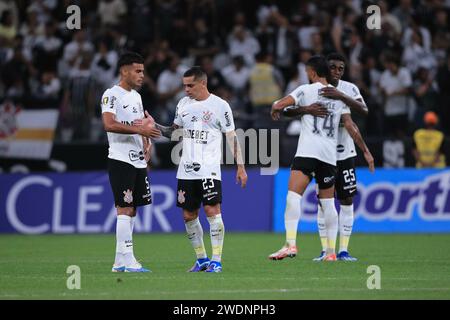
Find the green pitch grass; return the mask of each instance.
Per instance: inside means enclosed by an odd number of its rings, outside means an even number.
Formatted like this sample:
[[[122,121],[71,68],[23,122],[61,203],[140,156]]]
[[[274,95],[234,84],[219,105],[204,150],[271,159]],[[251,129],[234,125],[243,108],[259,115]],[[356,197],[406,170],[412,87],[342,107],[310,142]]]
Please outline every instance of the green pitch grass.
[[[185,234],[140,234],[134,237],[136,257],[154,272],[145,274],[111,273],[115,247],[115,235],[54,235],[38,236],[0,235],[0,299],[220,299],[450,299],[450,235],[353,235],[350,244],[352,254],[359,258],[358,262],[339,262],[318,263],[310,260],[320,252],[318,236],[299,234],[298,242],[300,251],[296,258],[279,261],[269,261],[267,255],[278,249],[283,242],[283,234],[259,233],[226,233],[223,260],[224,271],[220,274],[194,273],[185,272],[195,261],[193,251]],[[66,282],[69,275],[66,271],[69,265],[78,265],[81,270],[81,290],[67,290]],[[381,290],[371,290],[367,289],[367,267],[375,264],[381,268]],[[210,244],[205,233],[205,245],[210,253]]]

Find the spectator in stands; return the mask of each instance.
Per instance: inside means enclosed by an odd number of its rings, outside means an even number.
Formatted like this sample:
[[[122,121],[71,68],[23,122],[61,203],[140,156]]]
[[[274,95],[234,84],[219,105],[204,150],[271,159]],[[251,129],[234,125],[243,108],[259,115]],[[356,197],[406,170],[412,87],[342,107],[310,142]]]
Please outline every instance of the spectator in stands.
[[[127,3],[123,0],[101,0],[99,4],[97,13],[100,18],[101,24],[104,26],[115,27],[123,25],[124,16],[127,14]]]
[[[10,43],[12,44],[17,33],[17,28],[14,24],[12,12],[8,10],[4,10],[0,18],[0,38],[4,38],[3,39],[6,43]]]
[[[444,148],[444,134],[440,131],[436,129],[439,119],[435,112],[430,111],[425,114],[423,120],[426,128],[419,129],[414,133],[413,148],[413,155],[416,161],[416,168],[442,168],[446,167],[446,162]]]
[[[272,57],[264,52],[259,52],[256,57],[256,63],[251,71],[249,81],[249,94],[250,102],[253,108],[253,112],[257,118],[255,125],[257,127],[262,125],[264,126],[271,123],[270,118],[270,110],[272,103],[281,97],[284,87],[284,81],[281,73],[272,63]],[[264,120],[270,120],[268,122]]]
[[[219,96],[220,96],[220,93],[225,86],[226,88],[226,84],[225,80],[220,72],[214,69],[213,63],[211,57],[209,56],[204,56],[200,61],[199,65],[200,65],[201,69],[206,73],[208,81],[207,80],[207,85],[208,91]]]
[[[209,56],[213,55],[217,53],[219,49],[218,45],[218,41],[215,34],[213,34],[206,24],[205,19],[199,18],[194,21],[194,30],[191,36],[190,43],[189,53],[194,59],[198,59],[204,56]]]
[[[446,124],[450,124],[450,49],[447,53],[446,63],[439,68],[438,72],[436,77],[439,90],[438,107],[439,113],[442,120],[442,123]],[[450,125],[444,125],[443,128],[448,135],[450,132]]]
[[[422,121],[423,116],[426,112],[431,111],[437,111],[438,101],[437,84],[431,75],[429,70],[425,68],[420,67],[417,72],[415,79],[413,83],[413,93],[416,100],[417,106],[417,110],[415,118],[416,126],[419,127]]]
[[[258,41],[247,31],[241,26],[236,26],[233,30],[228,44],[229,48],[229,52],[230,56],[235,56],[240,55],[244,57],[244,60],[247,66],[252,67],[255,62],[255,56],[260,50],[260,46]]]
[[[180,58],[174,54],[169,57],[167,64],[168,67],[159,75],[157,83],[157,87],[159,99],[163,107],[163,112],[160,117],[163,117],[164,123],[170,122],[174,117],[175,113],[175,109],[178,101],[185,95],[182,83],[183,74],[188,69],[180,63]]]
[[[68,77],[81,63],[82,57],[92,53],[94,49],[93,45],[87,38],[85,33],[82,29],[76,31],[73,35],[73,40],[64,46],[63,58],[60,65],[60,75],[64,78]]]
[[[247,67],[242,56],[233,56],[233,62],[222,70],[222,74],[228,86],[231,90],[231,93],[233,97],[234,103],[231,103],[231,107],[234,108],[241,109],[245,107],[248,101],[247,97],[248,93],[248,83],[251,69]]]
[[[384,109],[384,133],[389,135],[394,133],[395,130],[400,130],[404,135],[408,129],[408,116],[410,111],[414,110],[414,100],[411,99],[410,93],[410,89],[412,85],[412,79],[409,70],[400,66],[399,60],[394,54],[388,54],[385,59],[385,70],[382,74],[379,82],[379,86],[384,99],[383,107]]]

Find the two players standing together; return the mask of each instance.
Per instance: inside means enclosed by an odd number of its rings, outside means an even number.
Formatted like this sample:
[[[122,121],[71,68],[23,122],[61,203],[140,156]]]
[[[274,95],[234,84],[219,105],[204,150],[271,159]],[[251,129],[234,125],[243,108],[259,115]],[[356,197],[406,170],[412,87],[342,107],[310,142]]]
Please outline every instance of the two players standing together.
[[[222,133],[225,133],[227,142],[237,162],[236,181],[245,187],[247,178],[240,147],[236,136],[231,108],[226,101],[208,92],[206,74],[198,67],[192,67],[183,75],[183,83],[187,96],[181,99],[177,106],[173,125],[169,127],[160,126],[143,108],[141,97],[136,91],[143,83],[144,73],[143,58],[134,53],[124,53],[119,60],[120,83],[105,91],[102,100],[102,116],[109,143],[108,171],[117,211],[116,240],[116,255],[112,272],[149,272],[134,258],[132,235],[137,206],[151,204],[151,192],[146,170],[150,156],[151,144],[150,137],[166,136],[170,138],[175,130],[182,130],[182,154],[177,174],[178,184],[177,206],[182,208],[187,234],[198,259],[189,271],[222,272],[221,258],[225,229],[221,213],[221,172],[220,168]],[[343,73],[344,61],[339,58],[330,61],[332,80],[336,82],[338,90],[327,83],[328,65],[324,57],[312,57],[307,65],[307,73],[312,84],[301,86],[288,96],[275,103],[272,108],[272,117],[277,120],[281,111],[289,116],[302,115],[302,132],[299,138],[299,146],[292,165],[285,215],[286,235],[286,246],[268,257],[277,260],[297,255],[296,242],[297,227],[300,216],[300,199],[308,184],[314,175],[319,186],[319,207],[318,222],[323,249],[319,259],[335,260],[334,248],[336,240],[338,219],[334,203],[334,188],[336,173],[336,157],[338,161],[337,187],[338,197],[341,202],[341,247],[340,258],[351,260],[346,248],[353,221],[352,197],[356,189],[353,158],[356,154],[353,141],[347,141],[342,146],[347,158],[339,157],[337,152],[338,128],[341,116],[348,133],[363,151],[369,166],[373,171],[373,159],[350,116],[348,107],[365,114],[367,110],[358,89],[352,84],[339,80]],[[197,215],[202,202],[209,223],[212,248],[212,260],[208,258],[203,241],[203,230]],[[298,108],[285,108],[294,105]]]

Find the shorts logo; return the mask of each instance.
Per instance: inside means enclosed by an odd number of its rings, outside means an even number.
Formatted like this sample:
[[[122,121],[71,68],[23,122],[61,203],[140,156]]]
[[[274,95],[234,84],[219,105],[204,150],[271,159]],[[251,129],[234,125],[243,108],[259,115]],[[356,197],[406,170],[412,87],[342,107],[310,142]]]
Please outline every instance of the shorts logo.
[[[212,113],[208,111],[204,111],[203,113],[203,117],[202,118],[203,122],[208,123],[210,122],[212,117]]]
[[[123,199],[125,203],[131,204],[133,201],[132,191],[128,189],[129,190],[123,191],[124,197]]]
[[[201,166],[199,163],[193,162],[195,163],[189,164],[185,164],[184,167],[186,173],[192,172],[193,171],[198,172],[200,170]]]
[[[324,183],[328,183],[333,181],[334,180],[334,176],[330,176],[332,177],[325,177],[324,179]]]
[[[344,152],[345,148],[342,144],[338,144],[340,145],[337,145],[337,152],[340,153]]]
[[[179,190],[178,193],[178,197],[177,199],[180,204],[183,204],[185,201],[185,191]]]

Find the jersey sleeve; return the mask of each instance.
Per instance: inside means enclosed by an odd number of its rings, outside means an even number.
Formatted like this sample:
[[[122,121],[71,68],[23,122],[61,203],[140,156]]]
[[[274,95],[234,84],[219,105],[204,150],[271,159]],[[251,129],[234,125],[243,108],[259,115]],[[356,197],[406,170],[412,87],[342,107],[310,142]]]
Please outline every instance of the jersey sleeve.
[[[232,111],[228,103],[224,101],[223,107],[218,117],[221,129],[222,132],[227,133],[235,130],[235,126]]]
[[[294,100],[296,106],[302,106],[306,105],[304,97],[305,97],[305,93],[307,86],[303,85],[297,88],[289,94]]]
[[[343,103],[342,114],[351,114],[350,108],[346,105],[344,104]]]
[[[181,116],[180,117],[181,110],[180,110],[182,103],[183,99],[179,101],[176,107],[174,120],[173,123],[178,126],[181,127],[183,126]]]
[[[352,84],[351,86],[350,95],[352,99],[356,100],[361,99],[363,102],[364,100],[361,94],[359,89],[356,85]]]
[[[102,113],[109,112],[115,114],[116,114],[117,110],[117,99],[110,90],[106,90],[102,97],[101,102],[101,107]]]

